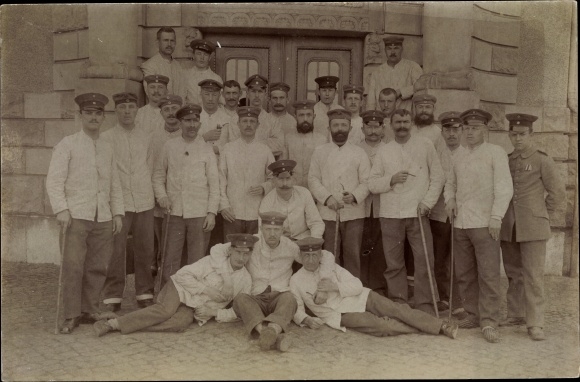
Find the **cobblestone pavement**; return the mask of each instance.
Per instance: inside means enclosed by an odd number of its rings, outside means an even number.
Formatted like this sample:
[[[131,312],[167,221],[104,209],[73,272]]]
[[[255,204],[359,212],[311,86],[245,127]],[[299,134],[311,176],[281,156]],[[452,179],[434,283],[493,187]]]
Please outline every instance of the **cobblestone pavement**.
[[[193,324],[185,333],[136,333],[128,335],[113,333],[100,338],[94,337],[91,325],[82,325],[71,335],[53,335],[58,275],[57,266],[19,263],[2,263],[2,380],[72,380],[269,379],[464,378],[573,377],[579,374],[578,306],[578,280],[562,277],[547,277],[546,342],[534,342],[529,339],[524,326],[501,329],[503,340],[500,344],[488,344],[481,336],[480,329],[460,330],[458,339],[452,340],[445,337],[416,334],[394,337],[378,338],[350,331],[344,333],[325,327],[316,331],[292,325],[289,333],[294,343],[288,352],[260,351],[256,340],[249,340],[243,332],[241,323],[218,324],[213,321],[202,327]],[[136,303],[125,302],[121,313],[136,309]],[[127,301],[134,301],[134,290],[130,286],[126,292]],[[508,282],[502,279],[504,291]]]

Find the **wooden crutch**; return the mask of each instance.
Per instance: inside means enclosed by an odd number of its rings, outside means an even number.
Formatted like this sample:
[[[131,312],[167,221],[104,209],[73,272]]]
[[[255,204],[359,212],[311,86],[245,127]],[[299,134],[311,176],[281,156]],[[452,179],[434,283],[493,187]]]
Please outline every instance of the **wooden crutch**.
[[[429,259],[427,249],[426,241],[421,217],[422,216],[419,210],[418,212],[418,216],[420,228],[423,247],[424,250],[427,269],[432,298],[433,300],[434,308],[437,318],[439,318],[439,314],[437,304],[437,300],[435,294],[433,283],[433,278],[431,272]]]

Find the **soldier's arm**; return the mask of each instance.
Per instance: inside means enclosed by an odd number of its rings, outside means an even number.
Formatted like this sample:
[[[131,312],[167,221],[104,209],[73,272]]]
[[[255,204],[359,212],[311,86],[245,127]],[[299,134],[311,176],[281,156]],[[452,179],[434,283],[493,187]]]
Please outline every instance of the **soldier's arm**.
[[[384,193],[389,191],[392,189],[390,184],[391,180],[393,174],[387,173],[380,150],[377,154],[376,158],[370,172],[368,183],[368,186],[371,193],[376,194]]]
[[[363,203],[369,194],[369,190],[368,183],[371,167],[370,161],[366,153],[363,152],[359,154],[360,163],[359,161],[358,176],[358,186],[350,193],[355,197],[357,204]]]
[[[308,177],[308,187],[311,192],[313,196],[320,204],[324,204],[328,198],[333,195],[326,188],[322,183],[322,174],[321,163],[323,160],[319,157],[323,154],[317,147],[312,154]]]
[[[410,61],[411,66],[410,71],[411,84],[407,86],[400,88],[401,96],[402,99],[407,99],[411,97],[414,93],[414,84],[419,78],[423,73],[422,69],[417,63]]]
[[[335,265],[335,272],[340,296],[345,297],[356,296],[363,292],[363,286],[361,281],[345,269]]]
[[[490,218],[494,218],[500,220],[502,220],[508,207],[510,201],[513,195],[513,184],[507,155],[503,149],[499,147],[497,147],[492,155],[493,165],[494,198]]]
[[[325,229],[325,225],[310,193],[308,192],[304,196],[305,202],[305,206],[306,224],[310,231],[311,236],[317,238],[322,238]]]
[[[68,174],[69,163],[71,156],[67,137],[59,143],[54,148],[46,180],[46,187],[49,198],[54,214],[57,214],[68,209],[65,192],[65,184]]]
[[[162,198],[167,197],[166,186],[168,165],[169,157],[168,142],[166,142],[160,152],[160,155],[156,158],[156,162],[154,166],[153,174],[152,179],[154,194],[157,200],[159,200]]]
[[[304,303],[300,293],[299,285],[299,281],[293,276],[290,280],[290,290],[295,299],[297,303],[297,309],[294,315],[293,320],[296,324],[300,326],[304,326],[303,321],[310,316],[305,312]]]
[[[543,159],[541,165],[541,175],[547,195],[545,199],[546,207],[551,220],[555,212],[565,208],[566,195],[565,186],[558,173],[555,163],[547,154]],[[545,154],[539,153],[537,155],[543,155]]]
[[[206,164],[206,172],[208,181],[209,191],[208,208],[208,212],[212,213],[216,215],[219,207],[220,199],[220,194],[219,175],[216,155],[215,155],[211,149],[208,152],[209,161]]]
[[[429,150],[427,154],[427,159],[429,171],[429,185],[428,190],[421,202],[431,209],[434,207],[438,199],[445,184],[445,175],[438,156],[434,146],[430,142],[429,146]]]
[[[118,171],[118,169],[114,155],[111,162],[111,173],[112,177],[111,181],[110,198],[110,206],[111,212],[113,216],[124,216],[124,200],[122,188]]]

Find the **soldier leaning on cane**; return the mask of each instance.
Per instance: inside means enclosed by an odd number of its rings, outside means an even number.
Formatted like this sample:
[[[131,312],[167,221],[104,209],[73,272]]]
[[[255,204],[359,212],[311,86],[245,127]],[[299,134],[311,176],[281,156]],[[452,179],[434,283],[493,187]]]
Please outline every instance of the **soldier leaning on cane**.
[[[514,194],[504,218],[500,235],[504,267],[509,281],[507,294],[508,314],[507,320],[500,323],[500,325],[526,324],[530,337],[534,340],[544,340],[544,284],[543,280],[547,240],[551,237],[550,219],[562,205],[565,198],[565,188],[559,177],[554,161],[544,152],[534,147],[530,138],[533,132],[533,123],[538,117],[524,114],[509,114],[505,116],[509,121],[509,136],[515,150],[509,155],[509,164],[513,182]]]
[[[96,93],[86,93],[76,97],[75,102],[79,105],[82,130],[75,134],[65,137],[54,149],[46,181],[47,192],[58,222],[63,225],[65,236],[62,262],[63,290],[64,322],[60,329],[63,334],[71,333],[80,323],[91,323],[100,319],[115,317],[111,312],[99,312],[99,297],[106,279],[108,265],[113,252],[113,235],[121,232],[124,213],[123,195],[115,161],[113,147],[99,136],[100,127],[104,119],[104,108],[108,101],[106,96]]]

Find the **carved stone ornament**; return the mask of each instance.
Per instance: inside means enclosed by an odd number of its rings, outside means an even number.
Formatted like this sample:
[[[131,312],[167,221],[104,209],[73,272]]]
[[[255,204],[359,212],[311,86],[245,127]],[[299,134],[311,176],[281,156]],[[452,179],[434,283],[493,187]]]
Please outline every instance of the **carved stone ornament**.
[[[186,27],[184,31],[185,42],[185,46],[187,50],[192,50],[190,45],[191,41],[198,39],[203,39],[203,36],[199,29],[192,27]]]
[[[448,72],[434,72],[422,75],[414,84],[414,90],[417,91],[427,89],[444,89],[467,90],[475,90],[475,81],[471,69],[463,69],[463,70]]]
[[[385,58],[383,44],[382,35],[372,33],[367,36],[366,40],[365,49],[365,64],[380,64],[384,62]]]

